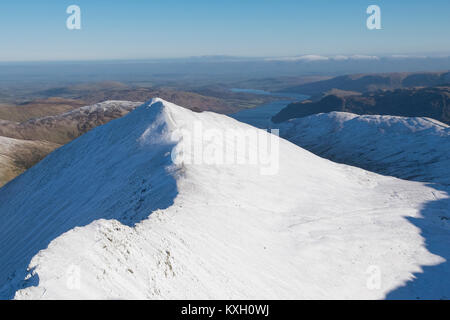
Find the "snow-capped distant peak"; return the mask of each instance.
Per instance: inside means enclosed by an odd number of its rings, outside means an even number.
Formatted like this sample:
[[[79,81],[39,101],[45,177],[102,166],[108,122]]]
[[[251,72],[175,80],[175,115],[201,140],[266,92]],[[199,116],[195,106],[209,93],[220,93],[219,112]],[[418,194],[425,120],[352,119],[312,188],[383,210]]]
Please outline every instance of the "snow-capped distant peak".
[[[267,58],[266,61],[287,61],[285,62],[294,61],[314,62],[316,61],[325,61],[329,60],[329,58],[325,56],[315,55],[303,55],[301,56],[284,57],[272,58]]]
[[[81,113],[92,113],[100,111],[106,111],[110,110],[111,111],[115,109],[118,110],[123,110],[128,112],[134,110],[138,106],[142,105],[142,102],[121,101],[117,100],[109,100],[107,101],[101,102],[91,105],[84,106],[61,114],[35,119],[30,120],[30,122],[34,122],[39,121],[50,119],[60,119],[69,117]]]

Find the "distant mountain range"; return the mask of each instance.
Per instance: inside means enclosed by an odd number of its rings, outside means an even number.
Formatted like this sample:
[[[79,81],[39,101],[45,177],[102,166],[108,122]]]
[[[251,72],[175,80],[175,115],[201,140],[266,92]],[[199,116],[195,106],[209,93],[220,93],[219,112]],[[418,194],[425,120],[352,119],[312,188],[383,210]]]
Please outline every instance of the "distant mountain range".
[[[123,83],[108,81],[110,82],[87,83],[57,87],[44,90],[22,93],[17,97],[17,101],[12,101],[10,97],[7,101],[0,102],[0,119],[16,122],[22,122],[27,120],[60,114],[81,107],[111,100],[120,101],[131,101],[135,102],[146,101],[154,97],[163,97],[169,100],[185,105],[192,110],[201,111],[212,111],[220,113],[232,113],[242,109],[242,104],[245,107],[257,105],[261,97],[254,95],[243,97],[232,97],[232,99],[223,94],[224,98],[204,95],[197,93],[178,90],[167,88],[159,88],[132,86]],[[253,105],[251,100],[258,100]]]
[[[108,81],[108,82],[91,83],[48,89],[35,94],[43,98],[52,97],[61,97],[67,99],[74,99],[78,101],[83,101],[85,105],[89,105],[110,100],[133,101],[133,102],[146,101],[154,97],[161,97],[177,103],[184,103],[188,108],[199,111],[212,111],[220,113],[231,113],[240,110],[238,106],[229,105],[225,100],[192,92],[181,91],[168,88],[138,87],[129,85],[119,82]]]
[[[165,84],[187,80],[182,87],[186,87],[200,80],[204,84],[219,84],[228,81],[274,77],[323,76],[335,76],[345,74],[389,72],[407,72],[448,70],[450,63],[450,58],[446,52],[444,55],[423,57],[413,56],[387,56],[359,55],[327,57],[315,55],[307,55],[291,57],[242,58],[228,57],[213,57],[182,59],[176,59],[120,61],[53,62],[19,63],[0,64],[0,83],[28,83],[32,80],[41,83],[61,84],[84,82],[114,81],[125,82],[147,82]]]
[[[319,113],[325,113],[335,111],[348,112],[358,114],[388,115],[410,117],[426,117],[435,119],[444,123],[450,124],[450,86],[437,86],[435,87],[388,90],[349,95],[339,95],[333,94],[327,95],[318,101],[306,101],[298,103],[292,103],[282,110],[272,118],[273,122],[280,123],[295,118],[299,118]]]
[[[297,86],[284,88],[281,91],[307,94],[312,96],[324,94],[333,89],[363,93],[373,91],[389,89],[393,89],[417,87],[427,87],[450,84],[450,72],[444,72],[403,73],[388,73],[366,74],[347,75],[321,81],[308,83]]]

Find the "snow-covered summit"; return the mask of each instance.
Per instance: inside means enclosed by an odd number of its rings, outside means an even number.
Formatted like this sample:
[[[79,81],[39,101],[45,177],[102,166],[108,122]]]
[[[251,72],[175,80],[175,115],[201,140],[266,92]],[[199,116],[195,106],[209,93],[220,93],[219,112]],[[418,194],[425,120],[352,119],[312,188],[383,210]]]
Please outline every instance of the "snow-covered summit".
[[[122,118],[96,128],[54,152],[38,164],[0,190],[0,297],[21,299],[84,298],[93,299],[238,298],[383,298],[405,285],[400,296],[413,297],[448,296],[449,278],[442,278],[427,284],[430,291],[424,291],[423,286],[407,282],[425,266],[438,267],[445,263],[441,252],[429,252],[419,230],[412,222],[423,216],[423,229],[448,230],[447,220],[441,220],[448,212],[448,195],[418,183],[380,176],[355,168],[333,163],[263,131],[257,132],[272,142],[279,155],[277,171],[263,175],[260,167],[268,164],[248,159],[259,146],[250,145],[246,154],[239,153],[236,162],[222,162],[214,151],[226,150],[233,155],[240,147],[225,134],[231,129],[241,133],[256,129],[225,116],[208,112],[196,113],[159,99],[153,99]],[[189,161],[189,153],[200,146],[207,162]],[[435,232],[433,242],[449,243],[448,232]]]

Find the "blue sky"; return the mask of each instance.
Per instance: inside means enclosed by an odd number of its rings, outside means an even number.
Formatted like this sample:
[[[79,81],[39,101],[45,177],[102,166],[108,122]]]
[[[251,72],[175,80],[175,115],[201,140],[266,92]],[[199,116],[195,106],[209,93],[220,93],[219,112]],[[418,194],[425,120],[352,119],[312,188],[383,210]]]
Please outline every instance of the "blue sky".
[[[311,54],[445,54],[450,53],[450,0],[391,0],[387,1],[341,0],[171,0],[15,0],[0,2],[0,61],[23,60],[60,60],[166,58],[206,55],[265,56],[285,56]],[[366,8],[371,4],[380,5],[382,14],[382,30],[369,31],[366,27]],[[73,4],[80,6],[82,15],[82,30],[70,31],[66,28],[66,8]]]

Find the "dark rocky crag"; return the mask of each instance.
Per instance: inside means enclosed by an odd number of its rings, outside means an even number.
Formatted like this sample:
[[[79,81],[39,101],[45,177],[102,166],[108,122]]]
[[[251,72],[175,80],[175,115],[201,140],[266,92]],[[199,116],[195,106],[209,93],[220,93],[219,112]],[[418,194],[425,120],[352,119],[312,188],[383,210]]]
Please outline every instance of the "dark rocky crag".
[[[299,103],[292,103],[282,110],[272,118],[273,122],[278,123],[286,121],[290,119],[305,117],[314,114],[331,112],[335,111],[348,112],[360,115],[366,114],[379,115],[388,115],[410,117],[426,117],[431,118],[450,125],[450,86],[437,86],[437,87],[403,89],[389,91],[382,91],[370,92],[359,95],[340,96],[334,95],[328,95],[318,101],[314,102],[310,100]]]

